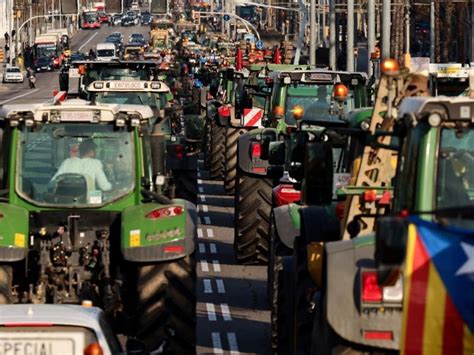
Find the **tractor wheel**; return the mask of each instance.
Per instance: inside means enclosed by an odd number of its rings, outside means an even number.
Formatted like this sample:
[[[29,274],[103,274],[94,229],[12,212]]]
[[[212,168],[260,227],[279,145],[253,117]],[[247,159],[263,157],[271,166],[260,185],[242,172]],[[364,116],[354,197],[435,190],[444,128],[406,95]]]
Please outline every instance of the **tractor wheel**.
[[[214,120],[211,123],[211,131],[210,164],[210,178],[214,180],[218,180],[222,179],[223,173],[223,167],[225,155],[225,127],[221,127],[216,124]]]
[[[180,198],[188,201],[196,205],[197,203],[197,170],[174,170],[173,174],[175,182],[175,194],[176,198]]]
[[[0,304],[12,304],[12,290],[13,274],[13,270],[11,266],[5,265],[0,265]]]
[[[231,195],[235,193],[236,178],[237,160],[238,139],[241,134],[245,132],[245,130],[230,127],[226,129],[225,148],[224,175],[224,185],[225,193]]]
[[[196,302],[196,273],[194,257],[192,256],[166,263],[142,264],[137,268],[136,289],[136,301],[131,310],[135,316],[135,323],[136,335],[145,345],[148,351],[152,352],[161,349],[164,354],[195,354]]]
[[[297,354],[304,352],[310,347],[313,322],[313,315],[310,311],[311,294],[307,290],[314,290],[316,286],[312,281],[308,270],[307,257],[307,251],[306,244],[303,238],[299,236],[295,239],[292,259],[293,263],[293,281],[294,283],[292,288],[294,292],[294,306],[293,310],[294,314],[294,331],[293,335],[294,353]]]
[[[272,335],[271,340],[273,353],[281,355],[287,354],[291,354],[290,349],[291,349],[293,329],[293,319],[291,311],[293,308],[293,291],[292,286],[293,282],[292,267],[292,257],[287,256],[282,258],[281,257],[280,270],[274,275],[273,290],[273,300],[271,304],[271,327]]]
[[[269,237],[270,217],[272,206],[272,183],[270,179],[262,178],[257,178],[244,174],[239,171],[237,178],[238,182],[236,186],[235,199],[234,242],[234,248],[237,260],[241,264],[267,264],[269,253]]]

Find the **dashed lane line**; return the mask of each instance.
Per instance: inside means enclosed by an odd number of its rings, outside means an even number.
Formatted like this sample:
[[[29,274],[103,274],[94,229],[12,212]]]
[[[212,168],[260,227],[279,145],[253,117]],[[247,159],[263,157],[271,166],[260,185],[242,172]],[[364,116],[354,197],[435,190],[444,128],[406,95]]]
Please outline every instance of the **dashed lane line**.
[[[227,337],[229,345],[230,354],[233,355],[238,355],[239,353],[237,340],[236,335],[234,332],[229,332],[228,334],[227,332]]]
[[[204,288],[204,293],[209,294],[213,293],[213,291],[211,281],[210,279],[205,279],[203,280]]]
[[[203,260],[201,260],[200,263],[202,272],[209,272],[209,266],[207,261]]]
[[[213,352],[216,354],[223,354],[222,344],[221,339],[220,333],[216,332],[212,332],[211,337],[212,335]]]
[[[229,304],[222,304],[220,305],[222,314],[224,321],[232,321],[232,319],[228,305]]]
[[[224,283],[222,279],[216,279],[217,289],[217,290],[219,294],[223,294],[226,293]],[[212,290],[211,291],[212,293]]]
[[[214,272],[221,272],[221,269],[220,264],[218,260],[214,260],[212,261],[213,267]]]
[[[0,105],[2,105],[6,103],[10,102],[23,97],[30,95],[35,92],[39,90],[38,88],[19,95],[17,95],[15,96],[6,100],[0,101]]]
[[[89,36],[88,40],[83,43],[78,49],[78,51],[81,51],[94,37],[98,35],[98,32],[94,33],[90,38]]]
[[[205,244],[203,243],[198,243],[199,253],[202,254],[206,253],[206,251]]]
[[[210,303],[206,303],[206,307],[208,319],[210,321],[215,321],[217,320],[215,308],[214,304]]]
[[[217,248],[215,243],[210,243],[209,246],[211,254],[216,254],[217,252]]]

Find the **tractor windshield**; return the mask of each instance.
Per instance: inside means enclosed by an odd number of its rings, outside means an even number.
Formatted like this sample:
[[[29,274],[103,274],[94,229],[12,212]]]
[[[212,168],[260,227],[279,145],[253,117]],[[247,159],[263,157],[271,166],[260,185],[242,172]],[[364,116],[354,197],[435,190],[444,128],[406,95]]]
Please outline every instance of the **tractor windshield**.
[[[287,124],[292,125],[296,124],[293,114],[294,106],[300,106],[303,108],[304,112],[302,119],[308,121],[314,120],[323,121],[339,121],[339,115],[337,114],[335,104],[332,104],[332,100],[333,84],[299,84],[301,85],[287,87],[288,89],[285,106],[285,120]],[[344,112],[348,112],[354,109],[354,101],[353,90],[350,90],[350,95],[344,104]]]
[[[155,93],[147,92],[96,92],[95,95],[95,101],[98,103],[105,103],[126,104],[141,105],[150,106],[154,108],[160,107],[160,99],[159,94]]]
[[[113,201],[130,193],[134,187],[134,144],[132,133],[125,129],[118,130],[113,124],[54,123],[22,128],[19,141],[18,158],[19,166],[17,170],[16,187],[19,194],[26,199],[38,204],[54,206],[72,206],[95,207]]]
[[[443,128],[441,132],[441,136],[438,159],[437,188],[437,210],[460,207],[467,208],[474,208],[474,130],[467,128],[461,129],[447,128]]]

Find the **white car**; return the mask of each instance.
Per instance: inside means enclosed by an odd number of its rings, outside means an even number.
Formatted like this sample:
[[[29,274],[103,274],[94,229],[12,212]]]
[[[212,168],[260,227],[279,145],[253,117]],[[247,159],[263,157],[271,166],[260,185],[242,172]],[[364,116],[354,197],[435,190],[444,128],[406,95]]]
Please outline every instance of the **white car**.
[[[3,75],[3,81],[4,83],[9,82],[18,82],[23,83],[24,81],[24,76],[19,67],[7,67]]]
[[[94,350],[101,349],[103,354],[116,354],[123,353],[121,345],[109,325],[102,310],[96,307],[75,305],[43,304],[11,304],[7,305],[0,305],[0,354],[68,354],[75,355],[92,354]]]

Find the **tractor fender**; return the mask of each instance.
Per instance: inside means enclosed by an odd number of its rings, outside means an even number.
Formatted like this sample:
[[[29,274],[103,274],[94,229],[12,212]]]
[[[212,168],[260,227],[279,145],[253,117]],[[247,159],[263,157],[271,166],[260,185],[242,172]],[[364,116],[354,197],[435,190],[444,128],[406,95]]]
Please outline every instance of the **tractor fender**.
[[[292,212],[300,208],[300,206],[295,204],[289,204],[287,205],[281,206],[273,209],[273,211],[275,222],[275,227],[277,234],[284,245],[289,248],[293,249],[294,240],[300,233],[300,225],[299,216],[297,212],[295,221],[295,213]]]
[[[3,218],[0,218],[0,262],[11,262],[23,260],[26,256],[28,243],[29,231],[29,214],[27,210],[21,207],[6,203],[0,203],[0,210]]]
[[[266,176],[269,164],[267,159],[257,158],[252,158],[251,153],[251,144],[254,142],[262,143],[262,136],[264,135],[269,137],[276,142],[278,135],[276,129],[270,128],[265,128],[263,129],[253,129],[241,135],[238,141],[238,168],[248,174],[261,175]]]
[[[154,203],[148,203],[128,208],[122,213],[122,234],[121,247],[123,256],[125,260],[135,262],[155,262],[175,260],[193,254],[195,250],[197,237],[197,213],[196,206],[188,201],[180,199],[172,199],[172,205],[161,205]],[[161,219],[151,219],[144,217],[149,213],[154,210],[167,207],[171,208],[178,207],[182,207],[184,213],[178,216],[166,216]]]
[[[399,307],[391,307],[382,311],[379,306],[375,306],[367,312],[361,310],[361,273],[364,269],[375,270],[376,266],[374,258],[375,246],[374,234],[355,238],[350,240],[325,243],[325,273],[327,309],[326,318],[331,327],[341,338],[353,344],[376,347],[382,349],[399,350],[402,313],[401,303]],[[391,339],[369,339],[363,335],[365,331],[378,332],[391,332]]]

